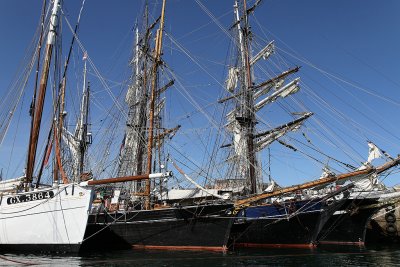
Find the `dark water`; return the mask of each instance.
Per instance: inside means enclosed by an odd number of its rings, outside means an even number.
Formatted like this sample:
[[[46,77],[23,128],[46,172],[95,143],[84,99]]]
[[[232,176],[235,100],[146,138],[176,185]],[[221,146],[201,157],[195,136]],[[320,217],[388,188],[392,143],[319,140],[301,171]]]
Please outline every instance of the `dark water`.
[[[400,266],[400,246],[395,246],[373,247],[362,248],[356,247],[331,247],[312,249],[244,249],[224,254],[220,253],[202,252],[178,252],[174,251],[170,252],[152,251],[121,251],[109,253],[95,253],[78,256],[21,255],[13,254],[4,254],[0,256],[0,266],[27,266],[24,264],[31,264],[35,266],[138,266],[142,267],[149,266],[203,266],[207,267],[216,266],[338,266]]]

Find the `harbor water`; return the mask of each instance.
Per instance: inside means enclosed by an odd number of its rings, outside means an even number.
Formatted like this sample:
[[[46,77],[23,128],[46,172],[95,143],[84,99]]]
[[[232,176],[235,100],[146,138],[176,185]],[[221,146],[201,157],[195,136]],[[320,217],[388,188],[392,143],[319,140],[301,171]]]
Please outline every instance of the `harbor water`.
[[[66,255],[46,255],[2,254],[0,257],[0,266],[26,266],[30,265],[37,266],[138,266],[142,267],[149,266],[204,266],[208,267],[215,266],[400,266],[400,245],[391,245],[389,246],[347,247],[329,247],[309,249],[243,249],[236,251],[225,253],[220,253],[192,251],[151,251],[129,250],[100,253],[92,253],[78,256]]]

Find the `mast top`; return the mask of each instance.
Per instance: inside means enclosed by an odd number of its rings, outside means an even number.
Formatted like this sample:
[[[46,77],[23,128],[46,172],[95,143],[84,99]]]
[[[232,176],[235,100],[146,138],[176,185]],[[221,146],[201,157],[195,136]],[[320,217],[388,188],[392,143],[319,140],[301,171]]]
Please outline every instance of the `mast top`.
[[[56,29],[58,25],[58,15],[61,5],[61,0],[54,0],[54,6],[53,4],[52,14],[50,20],[50,27],[47,40],[47,44],[50,45],[50,44],[53,45],[55,41],[56,33]]]

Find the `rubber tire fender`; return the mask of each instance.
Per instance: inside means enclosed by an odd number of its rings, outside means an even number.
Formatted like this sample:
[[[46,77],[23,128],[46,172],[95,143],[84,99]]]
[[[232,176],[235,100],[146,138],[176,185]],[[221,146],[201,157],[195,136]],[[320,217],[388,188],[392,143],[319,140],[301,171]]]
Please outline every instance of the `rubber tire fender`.
[[[390,212],[388,213],[386,213],[385,218],[386,222],[391,223],[397,222],[396,221],[396,217],[394,213]]]

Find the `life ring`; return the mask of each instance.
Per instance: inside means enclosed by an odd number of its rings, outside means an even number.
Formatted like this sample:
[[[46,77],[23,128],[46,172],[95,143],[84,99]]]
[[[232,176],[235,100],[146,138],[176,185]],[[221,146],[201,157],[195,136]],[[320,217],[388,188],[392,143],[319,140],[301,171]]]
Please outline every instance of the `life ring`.
[[[385,219],[388,223],[392,223],[396,222],[396,218],[395,214],[394,214],[390,212],[388,213],[386,213],[385,218]]]
[[[397,228],[395,224],[389,223],[388,223],[386,227],[386,232],[390,235],[395,235],[397,232]]]

